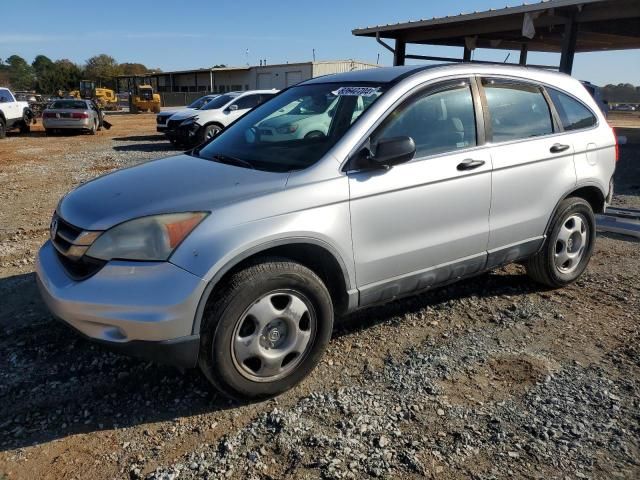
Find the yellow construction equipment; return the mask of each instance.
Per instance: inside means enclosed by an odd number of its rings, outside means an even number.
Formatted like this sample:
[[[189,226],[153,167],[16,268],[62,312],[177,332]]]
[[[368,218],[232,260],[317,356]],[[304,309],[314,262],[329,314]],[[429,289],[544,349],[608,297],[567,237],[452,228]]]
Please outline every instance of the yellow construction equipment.
[[[134,91],[131,93],[130,104],[130,113],[138,113],[141,111],[151,111],[155,113],[160,113],[161,101],[160,94],[154,93],[152,85],[147,84],[135,85]]]
[[[68,96],[80,99],[87,99],[95,101],[101,109],[108,110],[117,110],[118,108],[117,97],[114,90],[101,87],[96,87],[96,83],[94,81],[86,80],[81,80],[79,90],[69,91]]]

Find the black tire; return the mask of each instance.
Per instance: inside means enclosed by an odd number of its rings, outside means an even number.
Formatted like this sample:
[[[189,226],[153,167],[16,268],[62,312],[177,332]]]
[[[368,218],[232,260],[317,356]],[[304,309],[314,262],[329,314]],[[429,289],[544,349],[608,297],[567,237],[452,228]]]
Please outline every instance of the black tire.
[[[305,378],[319,362],[331,337],[334,317],[331,297],[326,287],[318,276],[305,266],[286,259],[268,258],[259,263],[255,263],[232,275],[225,283],[218,294],[210,301],[202,322],[199,361],[201,370],[218,391],[229,397],[241,400],[252,400],[273,397],[293,387]],[[287,292],[282,296],[291,294],[304,301],[307,307],[309,338],[302,352],[293,357],[291,365],[287,365],[285,357],[279,368],[285,370],[275,376],[259,378],[251,375],[252,371],[236,360],[234,340],[250,317],[247,312],[262,301],[270,301],[283,292]],[[252,334],[260,343],[271,340],[271,331],[257,326]],[[283,315],[288,307],[283,305]]]
[[[0,139],[5,138],[6,136],[6,124],[4,119],[2,118],[0,118]]]
[[[90,127],[89,133],[92,135],[96,135],[97,129],[98,129],[97,125],[97,121],[95,119],[94,121],[91,128]]]
[[[19,130],[21,134],[26,134],[30,133],[30,126],[33,116],[33,112],[29,109],[24,109],[23,114],[22,121],[19,126]]]
[[[323,133],[324,132],[319,131],[311,131],[304,136],[305,139],[314,138],[322,138],[327,136]]]
[[[215,124],[211,124],[203,127],[198,131],[199,137],[199,143],[203,143],[219,133],[223,128],[219,125]]]
[[[553,288],[563,287],[575,281],[583,273],[587,266],[594,249],[596,234],[594,213],[589,203],[584,198],[570,197],[561,202],[553,217],[548,230],[546,239],[541,250],[526,262],[527,274],[537,282]],[[560,237],[561,229],[569,227],[576,228],[576,218],[578,223],[583,222],[585,228],[584,241],[580,239],[578,230],[570,236],[569,247]],[[563,261],[559,254],[568,249],[574,248],[581,255],[574,261],[567,259],[566,268],[557,264]],[[573,240],[574,235],[578,240]]]
[[[52,136],[54,133],[53,129],[49,128],[46,128],[45,131],[45,135],[48,136]]]

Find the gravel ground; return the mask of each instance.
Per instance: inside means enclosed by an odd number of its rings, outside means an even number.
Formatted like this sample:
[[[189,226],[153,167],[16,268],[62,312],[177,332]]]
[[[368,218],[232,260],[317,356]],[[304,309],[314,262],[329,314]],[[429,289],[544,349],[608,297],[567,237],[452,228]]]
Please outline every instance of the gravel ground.
[[[640,478],[640,242],[620,236],[600,235],[589,270],[577,283],[563,290],[547,291],[528,281],[521,266],[514,265],[432,292],[354,314],[339,321],[324,361],[303,384],[276,399],[256,404],[237,404],[218,397],[198,371],[183,371],[114,354],[81,338],[49,316],[37,295],[33,272],[33,257],[46,237],[49,218],[59,197],[75,185],[110,170],[175,153],[159,136],[153,135],[153,116],[113,115],[114,129],[95,136],[44,137],[37,129],[28,137],[13,136],[0,143],[0,434],[0,478],[145,478],[149,479],[234,478],[570,478]],[[623,128],[631,143],[623,147],[617,175],[617,205],[640,207],[640,129]]]

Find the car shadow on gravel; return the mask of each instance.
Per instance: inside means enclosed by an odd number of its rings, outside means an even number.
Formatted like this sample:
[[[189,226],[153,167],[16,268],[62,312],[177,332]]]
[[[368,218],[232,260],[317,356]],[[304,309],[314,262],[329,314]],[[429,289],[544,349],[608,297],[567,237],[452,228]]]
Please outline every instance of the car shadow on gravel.
[[[134,142],[139,141],[137,142],[144,141],[167,141],[163,134],[151,134],[149,135],[139,135],[120,137],[114,137],[113,140],[118,141],[127,141]]]
[[[38,294],[34,273],[0,279],[0,295],[5,299],[0,306],[0,451],[35,445],[76,434],[108,429],[129,427],[199,415],[236,407],[241,405],[216,395],[197,368],[186,371],[116,354],[83,338],[76,332],[51,317]]]
[[[206,380],[197,369],[185,371],[113,353],[103,346],[90,342],[49,315],[37,292],[34,273],[0,279],[0,294],[9,299],[0,312],[0,451],[39,444],[75,434],[107,429],[129,427],[199,415],[240,406],[215,394]],[[447,308],[450,302],[463,298],[527,294],[542,289],[522,274],[509,275],[489,273],[446,287],[353,314],[341,320],[336,326],[335,337],[351,334],[389,320],[399,323],[404,315],[419,312],[426,307]]]
[[[167,141],[162,143],[141,143],[135,144],[117,145],[113,146],[113,150],[120,152],[177,152],[176,148],[172,144]]]

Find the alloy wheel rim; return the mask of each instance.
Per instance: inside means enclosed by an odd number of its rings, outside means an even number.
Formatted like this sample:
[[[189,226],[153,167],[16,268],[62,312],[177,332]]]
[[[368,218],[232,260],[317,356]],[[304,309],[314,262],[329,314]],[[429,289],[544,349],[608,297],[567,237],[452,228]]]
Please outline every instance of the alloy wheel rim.
[[[291,290],[278,290],[263,295],[246,309],[235,326],[231,341],[233,363],[240,374],[253,381],[262,382],[274,381],[289,375],[307,356],[313,343],[317,327],[317,318],[313,307],[307,298],[299,292]]]
[[[588,245],[588,241],[589,227],[586,220],[582,215],[574,214],[565,219],[557,235],[555,244],[554,257],[554,263],[559,272],[565,274],[571,273],[576,270],[582,259]]]
[[[206,135],[206,139],[209,139],[216,135],[219,130],[219,129],[214,127],[207,130]]]

